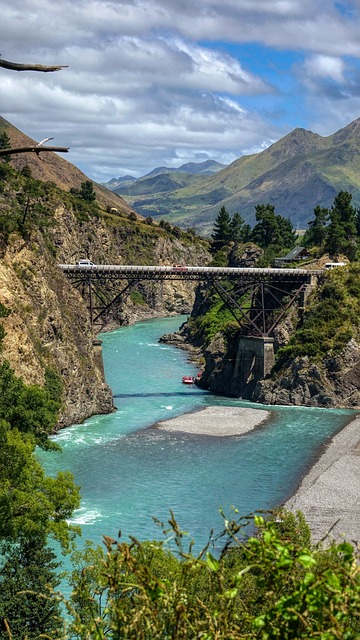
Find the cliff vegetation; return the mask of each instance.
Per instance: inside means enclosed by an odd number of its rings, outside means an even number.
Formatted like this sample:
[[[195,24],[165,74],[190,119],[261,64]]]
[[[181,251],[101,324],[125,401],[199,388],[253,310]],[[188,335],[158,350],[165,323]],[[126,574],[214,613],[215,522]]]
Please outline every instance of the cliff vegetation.
[[[287,344],[280,347],[274,369],[270,378],[259,382],[254,393],[254,399],[265,403],[356,408],[360,407],[360,263],[356,262],[348,266],[335,269],[327,274],[324,283],[316,289],[303,316],[297,321]]]

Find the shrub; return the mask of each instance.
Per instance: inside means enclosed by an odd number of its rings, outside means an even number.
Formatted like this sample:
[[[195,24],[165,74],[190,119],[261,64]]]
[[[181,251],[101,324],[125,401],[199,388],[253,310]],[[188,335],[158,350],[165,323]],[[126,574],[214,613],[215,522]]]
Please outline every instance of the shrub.
[[[105,538],[105,551],[98,548],[91,553],[86,549],[86,562],[80,562],[72,577],[73,597],[68,609],[72,617],[71,631],[77,637],[84,640],[114,638],[149,640],[156,638],[179,640],[199,638],[217,640],[293,640],[320,638],[324,640],[357,638],[360,631],[360,572],[356,550],[349,543],[333,544],[327,550],[311,545],[309,529],[302,515],[281,511],[271,517],[250,516],[224,520],[224,530],[214,538],[221,548],[216,557],[212,551],[211,537],[197,556],[192,553],[192,543],[186,548],[186,538],[171,514],[168,525],[160,524],[167,539],[172,532],[174,549],[173,553],[161,542],[140,542],[133,538],[128,542]]]
[[[277,357],[277,369],[285,365],[291,358],[307,356],[314,360],[317,360],[340,353],[352,337],[356,337],[359,332],[360,292],[359,276],[360,272],[359,265],[352,265],[346,269],[339,269],[329,273],[323,285],[319,286],[305,314],[301,325],[294,334],[287,345],[279,350]]]

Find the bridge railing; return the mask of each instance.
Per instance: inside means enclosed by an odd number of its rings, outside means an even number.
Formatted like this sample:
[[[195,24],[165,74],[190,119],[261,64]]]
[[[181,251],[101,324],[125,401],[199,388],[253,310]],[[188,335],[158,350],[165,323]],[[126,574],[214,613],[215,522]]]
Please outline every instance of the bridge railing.
[[[233,278],[235,277],[262,276],[274,278],[302,278],[310,276],[319,276],[323,274],[323,270],[272,268],[215,267],[207,266],[167,265],[147,266],[139,265],[79,265],[59,264],[58,267],[64,272],[70,274],[130,274],[141,275],[160,274],[177,275],[185,279],[190,276],[207,276],[221,276]]]

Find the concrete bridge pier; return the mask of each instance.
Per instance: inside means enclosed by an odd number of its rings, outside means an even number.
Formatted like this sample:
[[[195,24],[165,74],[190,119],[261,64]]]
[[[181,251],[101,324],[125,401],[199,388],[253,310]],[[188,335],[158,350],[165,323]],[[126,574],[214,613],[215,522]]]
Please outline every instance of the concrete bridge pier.
[[[266,377],[270,373],[275,362],[274,343],[274,339],[270,337],[248,337],[240,336],[234,371],[234,378],[237,382],[237,388],[239,397],[250,397],[257,381]]]
[[[298,305],[299,309],[303,309],[302,310],[306,307],[308,298],[309,296],[316,287],[318,283],[318,277],[315,275],[311,276],[309,276],[308,281],[301,291],[299,300]]]

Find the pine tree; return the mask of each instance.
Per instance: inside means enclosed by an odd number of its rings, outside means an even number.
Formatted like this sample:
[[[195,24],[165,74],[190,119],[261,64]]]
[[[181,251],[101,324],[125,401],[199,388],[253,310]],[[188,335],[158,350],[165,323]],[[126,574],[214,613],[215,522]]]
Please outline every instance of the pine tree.
[[[82,199],[88,202],[94,202],[96,199],[96,195],[94,191],[93,182],[91,181],[86,181],[82,183],[81,183],[80,187],[79,196]]]
[[[228,243],[231,239],[232,235],[231,223],[231,219],[229,214],[223,205],[220,210],[218,215],[214,223],[213,232],[211,236],[211,251],[215,253],[223,246]]]
[[[10,138],[9,137],[5,130],[0,135],[0,149],[7,149],[11,148]],[[11,159],[11,155],[6,155],[1,157],[1,159],[5,162],[9,163]]]
[[[327,230],[327,235],[325,243],[325,248],[329,254],[335,255],[340,253],[344,253],[351,257],[355,250],[357,232],[356,223],[356,210],[351,204],[352,196],[349,192],[340,191],[335,198],[329,214],[330,220]]]
[[[235,212],[231,220],[230,225],[231,233],[231,237],[234,242],[244,242],[244,230],[245,222],[241,215],[237,212]]]
[[[326,238],[327,232],[327,224],[330,214],[329,210],[327,208],[321,207],[319,205],[314,208],[314,220],[310,221],[308,224],[309,229],[305,232],[304,243],[307,246],[317,246],[321,248],[323,247]]]
[[[257,223],[254,227],[252,233],[252,239],[259,247],[266,248],[272,245],[277,245],[280,237],[277,218],[275,214],[274,206],[269,204],[263,205],[256,205],[255,210],[255,215]]]

